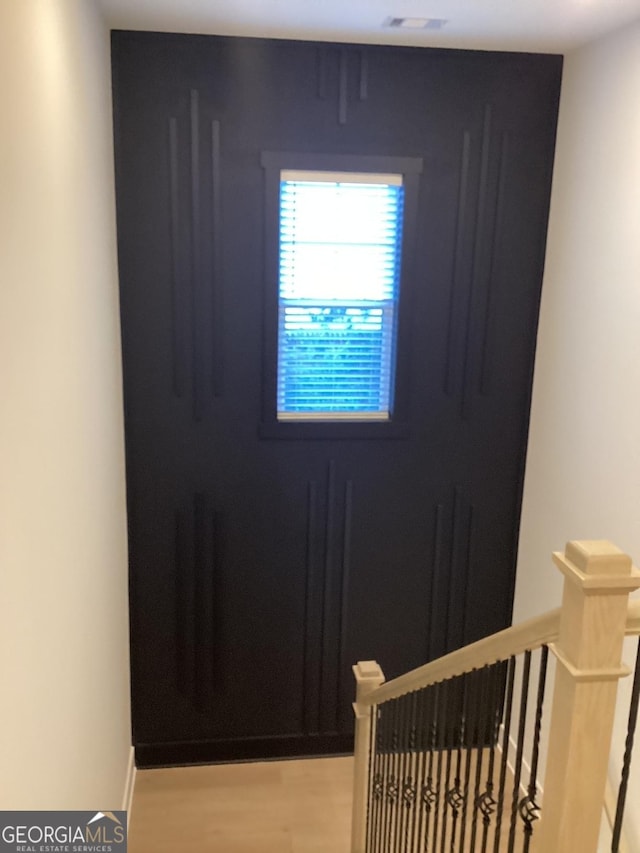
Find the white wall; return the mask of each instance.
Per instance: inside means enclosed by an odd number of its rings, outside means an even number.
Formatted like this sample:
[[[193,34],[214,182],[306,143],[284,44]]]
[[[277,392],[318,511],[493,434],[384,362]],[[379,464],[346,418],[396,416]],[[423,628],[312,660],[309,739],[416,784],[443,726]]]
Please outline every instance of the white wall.
[[[560,604],[561,578],[550,562],[550,551],[563,549],[566,539],[610,539],[640,563],[640,21],[635,25],[568,55],[565,66],[547,256],[538,341],[514,613],[514,623]],[[628,824],[640,851],[640,745],[636,749],[633,788],[629,793]],[[618,726],[615,764],[622,752],[622,725]]]
[[[0,809],[111,809],[121,807],[130,743],[127,628],[126,543],[121,381],[117,301],[108,32],[90,0],[1,0],[0,13],[0,377],[2,411],[0,429]]]

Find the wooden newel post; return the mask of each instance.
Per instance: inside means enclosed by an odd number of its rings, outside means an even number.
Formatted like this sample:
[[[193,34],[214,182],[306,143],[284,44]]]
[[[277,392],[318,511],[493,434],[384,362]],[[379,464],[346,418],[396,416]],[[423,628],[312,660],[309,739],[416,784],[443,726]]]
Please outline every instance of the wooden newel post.
[[[368,788],[368,778],[370,747],[372,731],[371,705],[363,706],[359,704],[364,697],[384,682],[384,674],[376,661],[361,661],[352,667],[356,682],[356,701],[353,705],[355,716],[355,734],[352,820],[352,836],[351,849],[352,853],[365,853]]]
[[[539,853],[564,853],[573,849],[584,853],[596,853],[606,785],[618,680],[628,673],[621,660],[626,621],[629,593],[640,586],[640,573],[634,570],[629,557],[607,541],[579,541],[568,543],[564,554],[554,553],[554,561],[565,576],[562,608],[558,642],[549,646],[557,659],[541,824],[537,837]]]

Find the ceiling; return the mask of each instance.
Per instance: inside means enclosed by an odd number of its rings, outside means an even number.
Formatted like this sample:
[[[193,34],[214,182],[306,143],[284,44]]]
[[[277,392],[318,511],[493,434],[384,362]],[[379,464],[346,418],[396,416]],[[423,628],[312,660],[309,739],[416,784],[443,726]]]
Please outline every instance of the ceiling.
[[[564,52],[640,19],[640,0],[94,0],[102,6],[111,28],[193,33],[270,37],[349,42],[395,44],[419,46],[543,52]],[[441,29],[394,29],[383,26],[386,19],[408,17],[445,19],[446,23]]]

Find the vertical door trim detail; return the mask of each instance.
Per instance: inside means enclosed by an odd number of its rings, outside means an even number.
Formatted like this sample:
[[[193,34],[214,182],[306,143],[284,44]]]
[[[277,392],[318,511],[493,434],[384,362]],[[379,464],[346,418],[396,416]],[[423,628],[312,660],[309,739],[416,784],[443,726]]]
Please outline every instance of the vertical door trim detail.
[[[320,48],[317,53],[317,98],[324,100],[327,96],[327,48]]]
[[[222,245],[221,223],[222,215],[221,178],[221,124],[219,120],[212,120],[211,126],[212,190],[212,250],[213,254],[212,273],[213,322],[214,330],[212,350],[213,378],[212,387],[214,398],[222,397],[224,389],[223,332],[224,327],[223,320],[224,310],[222,276]]]
[[[170,117],[168,123],[169,169],[170,212],[170,242],[172,286],[173,368],[173,386],[174,394],[178,397],[183,397],[185,388],[185,344],[184,309],[182,296],[183,282],[181,272],[180,241],[179,237],[180,231],[178,176],[178,136],[177,121],[176,117]]]
[[[445,394],[452,395],[454,388],[454,354],[457,343],[457,315],[455,310],[459,276],[463,261],[463,249],[468,191],[471,139],[470,132],[466,129],[463,133],[460,163],[460,177],[455,231],[454,254],[452,267],[447,344],[447,355],[445,373]]]
[[[466,545],[467,545],[464,569],[464,582],[463,595],[461,596],[462,614],[461,624],[462,640],[463,645],[468,642],[467,635],[468,595],[471,570],[471,563],[473,552],[473,543],[475,528],[475,504],[469,503],[468,507]]]
[[[473,526],[475,506],[464,498],[461,486],[456,485],[454,492],[453,514],[452,518],[449,578],[449,586],[447,598],[445,631],[446,639],[445,654],[464,644],[466,636],[467,610],[467,593],[469,581],[469,563],[472,551]],[[458,635],[457,639],[452,630],[451,615],[455,607],[462,602],[462,607]]]
[[[340,625],[336,700],[336,718],[335,729],[339,729],[339,715],[342,702],[342,680],[347,662],[345,657],[347,648],[346,639],[349,623],[349,594],[351,571],[353,499],[353,480],[346,480],[344,494],[342,569],[342,578],[340,608]]]
[[[361,49],[360,54],[360,69],[359,92],[359,97],[360,101],[365,101],[368,97],[369,69],[368,57],[365,51]]]
[[[319,731],[319,708],[313,709],[309,700],[311,692],[310,688],[314,678],[312,666],[315,633],[313,629],[313,616],[315,593],[315,569],[317,534],[317,494],[318,490],[316,481],[308,481],[307,492],[307,513],[305,583],[304,643],[303,654],[303,726],[308,735]],[[317,672],[315,679],[319,689],[318,679],[321,673]]]
[[[348,56],[346,48],[340,51],[339,68],[339,84],[338,107],[338,121],[341,126],[347,123],[348,95]]]
[[[193,515],[194,523],[194,556],[193,560],[194,590],[194,694],[196,707],[201,707],[205,704],[209,682],[205,660],[207,647],[206,636],[207,631],[206,586],[206,534],[205,495],[199,491],[194,497]]]
[[[327,488],[324,567],[323,590],[321,613],[321,628],[322,632],[321,645],[319,705],[319,728],[323,732],[323,699],[328,678],[329,638],[331,634],[331,597],[333,585],[333,559],[335,515],[335,491],[336,467],[335,460],[331,459],[327,466]]]
[[[498,175],[498,188],[495,205],[495,211],[489,268],[487,292],[482,335],[480,381],[480,393],[487,396],[490,392],[493,370],[491,343],[491,321],[495,289],[495,279],[497,274],[496,263],[502,232],[506,187],[506,181],[509,153],[509,135],[506,131],[502,136]]]
[[[442,567],[443,527],[443,504],[439,503],[435,506],[433,551],[431,576],[428,605],[430,616],[430,625],[426,635],[425,660],[432,660],[437,630],[436,622],[437,606],[436,594],[440,588]]]
[[[191,138],[190,142],[191,166],[191,240],[193,283],[193,410],[195,421],[201,421],[204,413],[204,403],[203,394],[204,376],[202,282],[200,190],[201,179],[200,172],[200,146],[199,95],[197,90],[190,90],[190,126]]]
[[[209,594],[210,637],[210,665],[211,685],[213,686],[222,679],[219,665],[220,657],[219,650],[222,639],[219,632],[218,607],[219,590],[218,585],[220,580],[222,560],[223,538],[223,515],[221,511],[215,510],[211,515],[211,574]]]
[[[176,509],[174,516],[174,563],[175,607],[174,614],[175,622],[176,650],[175,660],[177,689],[181,694],[186,695],[188,688],[188,637],[187,618],[188,606],[186,546],[186,529],[184,513]]]
[[[470,376],[471,368],[473,329],[473,297],[478,285],[480,263],[479,259],[485,244],[485,236],[488,200],[489,161],[491,146],[491,133],[492,111],[491,105],[487,104],[485,108],[480,159],[480,174],[474,240],[471,264],[471,274],[467,293],[466,318],[466,332],[464,342],[463,375],[460,413],[463,418],[468,420],[471,412],[471,396],[473,389]]]

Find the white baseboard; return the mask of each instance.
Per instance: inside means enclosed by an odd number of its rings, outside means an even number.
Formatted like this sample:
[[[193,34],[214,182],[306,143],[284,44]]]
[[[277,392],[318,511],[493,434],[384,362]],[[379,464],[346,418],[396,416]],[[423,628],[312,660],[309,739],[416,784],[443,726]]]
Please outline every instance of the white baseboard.
[[[127,825],[130,826],[130,821],[132,809],[136,774],[135,757],[134,747],[131,747],[128,762],[122,806],[122,810],[127,811],[128,815]]]

